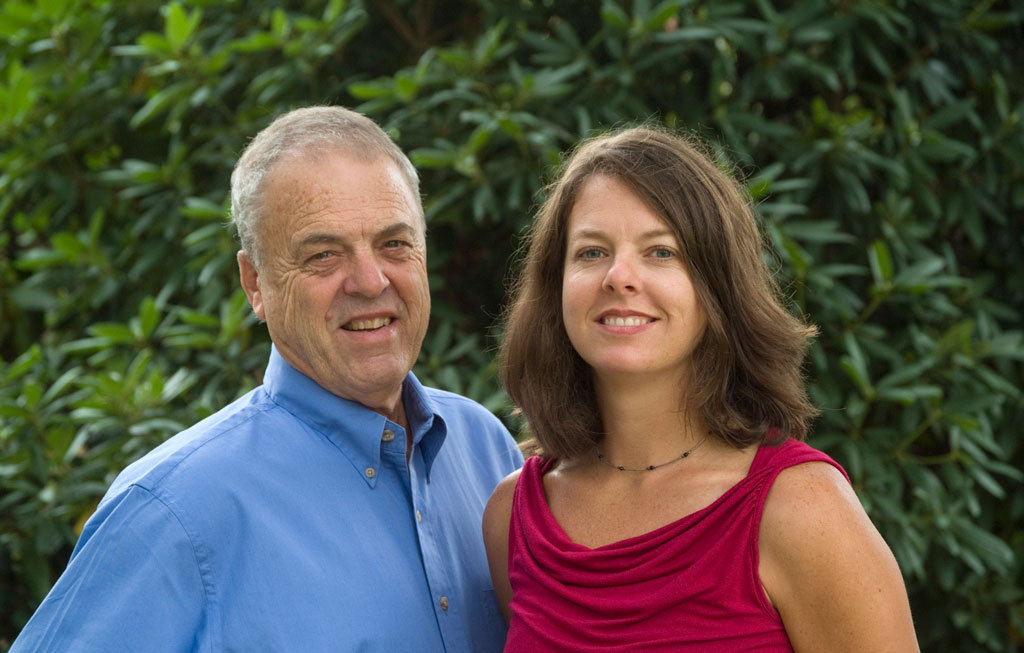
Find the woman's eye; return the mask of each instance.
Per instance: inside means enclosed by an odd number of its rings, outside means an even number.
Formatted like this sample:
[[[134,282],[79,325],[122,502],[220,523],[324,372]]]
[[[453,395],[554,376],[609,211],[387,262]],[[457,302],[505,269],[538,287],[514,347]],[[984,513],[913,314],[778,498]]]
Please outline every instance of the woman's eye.
[[[673,251],[667,248],[660,248],[655,248],[652,252],[653,258],[664,259],[673,258]]]
[[[602,257],[602,253],[599,249],[591,248],[582,251],[579,256],[581,259],[590,260],[596,259]]]

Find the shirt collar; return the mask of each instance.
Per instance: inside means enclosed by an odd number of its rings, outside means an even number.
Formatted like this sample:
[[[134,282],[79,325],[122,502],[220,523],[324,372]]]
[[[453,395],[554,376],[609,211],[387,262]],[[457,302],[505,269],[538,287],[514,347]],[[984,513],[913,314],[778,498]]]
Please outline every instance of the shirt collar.
[[[337,396],[291,366],[273,345],[264,378],[264,389],[272,401],[323,435],[342,451],[370,487],[375,487],[377,474],[381,467],[382,436],[385,429],[393,430],[396,438],[405,438],[405,432],[400,426],[378,413],[356,402]],[[446,426],[434,403],[416,377],[410,371],[403,384],[403,398],[406,414],[413,436],[413,447],[420,447],[428,480],[431,467],[446,437]]]
[[[410,372],[407,376],[403,388],[403,398],[407,419],[413,432],[413,447],[419,446],[423,456],[428,482],[431,467],[433,462],[440,450],[447,433],[446,425],[436,406],[414,374]]]

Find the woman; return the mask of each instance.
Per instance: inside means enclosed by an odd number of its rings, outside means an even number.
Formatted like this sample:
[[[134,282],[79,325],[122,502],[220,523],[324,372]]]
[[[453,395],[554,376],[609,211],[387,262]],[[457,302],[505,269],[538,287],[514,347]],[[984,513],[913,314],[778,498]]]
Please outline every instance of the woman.
[[[815,409],[806,397],[800,368],[812,329],[785,312],[762,256],[759,234],[748,202],[738,186],[684,138],[658,129],[632,128],[585,143],[567,162],[531,232],[525,266],[509,311],[501,356],[503,383],[528,421],[542,452],[497,487],[484,514],[484,531],[496,593],[510,627],[506,651],[666,650],[721,651],[906,651],[918,649],[906,593],[895,559],[866,515],[839,464],[802,442]]]

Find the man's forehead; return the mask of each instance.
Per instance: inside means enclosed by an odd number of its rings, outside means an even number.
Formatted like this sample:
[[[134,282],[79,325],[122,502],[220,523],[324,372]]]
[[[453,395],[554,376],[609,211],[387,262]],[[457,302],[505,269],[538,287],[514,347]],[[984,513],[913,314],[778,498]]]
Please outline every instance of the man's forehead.
[[[293,205],[337,202],[368,206],[379,205],[381,209],[413,214],[418,218],[421,228],[425,228],[421,200],[397,162],[384,155],[372,156],[353,153],[343,147],[325,151],[315,150],[290,155],[285,159],[279,160],[268,173],[265,188],[265,200]]]
[[[282,154],[273,164],[267,173],[266,179],[270,180],[280,174],[302,174],[321,169],[327,169],[340,165],[361,168],[387,169],[389,175],[401,179],[411,195],[415,194],[408,178],[400,164],[391,157],[383,153],[369,149],[362,150],[346,145],[330,144],[328,145],[311,145]]]

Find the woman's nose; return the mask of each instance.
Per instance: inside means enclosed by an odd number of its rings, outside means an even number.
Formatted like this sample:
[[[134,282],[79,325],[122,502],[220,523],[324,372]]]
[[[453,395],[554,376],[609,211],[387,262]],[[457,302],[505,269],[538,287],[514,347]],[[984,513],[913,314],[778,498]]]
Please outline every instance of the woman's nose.
[[[638,289],[640,284],[635,263],[626,255],[617,255],[611,260],[611,264],[607,271],[604,281],[604,285],[605,289],[615,292],[634,292]]]

